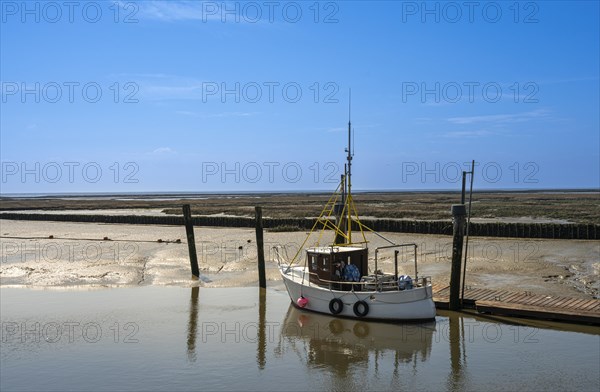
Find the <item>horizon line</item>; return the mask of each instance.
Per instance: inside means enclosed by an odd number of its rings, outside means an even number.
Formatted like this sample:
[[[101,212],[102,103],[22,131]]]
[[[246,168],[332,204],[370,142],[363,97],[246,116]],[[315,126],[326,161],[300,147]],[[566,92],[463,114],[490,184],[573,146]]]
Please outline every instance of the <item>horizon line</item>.
[[[0,198],[23,198],[56,197],[106,196],[159,196],[166,195],[171,196],[218,195],[241,195],[264,194],[288,194],[331,193],[331,190],[323,190],[318,189],[314,190],[255,190],[233,191],[220,190],[210,191],[127,191],[105,192],[25,192],[21,193],[17,192],[5,193],[0,192]],[[600,193],[600,189],[587,187],[577,188],[560,188],[554,187],[552,188],[489,188],[473,190],[473,193],[502,192],[595,192]],[[460,189],[451,188],[439,189],[363,189],[355,190],[354,193],[422,193],[461,193]]]

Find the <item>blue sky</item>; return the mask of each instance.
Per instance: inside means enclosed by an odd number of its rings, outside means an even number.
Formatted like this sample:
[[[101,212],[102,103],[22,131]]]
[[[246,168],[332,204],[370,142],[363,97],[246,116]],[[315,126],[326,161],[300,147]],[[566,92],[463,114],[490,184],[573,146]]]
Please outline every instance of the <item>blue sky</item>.
[[[475,159],[475,189],[520,188],[596,188],[600,187],[599,92],[599,2],[476,2],[469,6],[462,2],[203,2],[151,1],[16,2],[2,0],[0,42],[2,193],[333,190],[343,170],[348,114],[348,90],[352,88],[352,123],[355,131],[354,188],[364,190],[459,189],[461,172]]]

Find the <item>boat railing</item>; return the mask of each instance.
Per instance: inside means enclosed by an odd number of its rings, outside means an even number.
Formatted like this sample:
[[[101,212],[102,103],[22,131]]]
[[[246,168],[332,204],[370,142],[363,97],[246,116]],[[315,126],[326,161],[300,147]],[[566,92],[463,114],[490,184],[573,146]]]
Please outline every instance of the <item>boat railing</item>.
[[[317,285],[324,286],[328,286],[331,290],[333,285],[351,285],[354,291],[356,286],[366,289],[363,291],[403,291],[399,284],[397,279],[393,280],[385,281],[381,278],[376,281],[370,280],[363,280],[356,282],[341,280],[329,280],[321,278],[317,273],[306,271],[304,273],[312,277],[315,277],[318,282]],[[419,279],[412,280],[413,286],[412,288],[418,288],[431,286],[431,276],[426,276]],[[370,277],[368,276],[363,276],[363,278]],[[309,286],[311,282],[309,278]],[[409,288],[405,290],[411,290]]]
[[[384,249],[388,249],[409,247],[413,247],[414,257],[414,261],[415,281],[418,281],[418,275],[417,252],[417,244],[413,243],[408,243],[406,244],[398,244],[382,246],[375,248],[375,272],[379,271],[378,270],[378,254],[380,250]],[[398,278],[398,255],[400,251],[396,249],[394,253],[394,274],[396,281]],[[377,273],[375,276],[377,277]]]

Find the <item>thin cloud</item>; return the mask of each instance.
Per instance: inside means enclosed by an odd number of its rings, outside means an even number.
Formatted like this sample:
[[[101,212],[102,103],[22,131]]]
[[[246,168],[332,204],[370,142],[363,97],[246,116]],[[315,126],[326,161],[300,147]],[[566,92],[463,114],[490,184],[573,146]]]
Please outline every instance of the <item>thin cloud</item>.
[[[551,84],[578,83],[583,82],[596,81],[600,80],[599,76],[592,76],[594,77],[589,76],[591,77],[569,78],[563,79],[543,80],[538,82],[538,84],[542,84],[546,85]]]
[[[198,116],[197,113],[189,111],[187,111],[179,110],[174,112],[177,114],[187,116],[196,117]]]
[[[457,117],[447,118],[446,120],[451,123],[465,125],[463,124],[486,123],[494,123],[499,124],[524,122],[546,117],[550,114],[547,110],[536,110],[528,112],[511,114],[484,115],[480,116]]]
[[[143,19],[147,19],[171,22],[175,21],[194,20],[199,20],[203,21],[211,19],[220,19],[219,15],[203,11],[203,2],[181,1],[145,1],[139,3],[139,16]]]
[[[145,100],[175,100],[179,99],[190,100],[195,100],[202,99],[202,93],[205,81],[198,79],[175,75],[163,74],[121,74],[120,77],[136,84],[139,89],[137,96]]]
[[[208,118],[229,117],[243,117],[252,116],[257,114],[260,112],[223,112],[221,113],[200,114],[200,117]]]
[[[106,76],[110,80],[118,79],[123,80],[123,79],[127,80],[132,78],[139,79],[167,79],[175,77],[172,75],[161,73],[111,73]]]
[[[345,127],[335,127],[315,128],[320,131],[331,132],[344,132],[348,130],[347,126],[343,126]],[[371,128],[376,128],[380,127],[380,124],[352,124],[352,127],[353,131],[356,130]]]
[[[247,117],[256,115],[261,113],[259,112],[231,112],[209,113],[200,113],[189,111],[179,110],[174,112],[180,115],[193,117],[204,118],[213,118],[236,117]]]
[[[218,2],[196,1],[176,1],[172,0],[166,1],[145,1],[137,3],[139,7],[136,17],[140,19],[151,20],[165,22],[192,21],[208,22],[217,21],[222,23],[227,22],[233,22],[254,25],[262,23],[266,13],[269,12],[266,5],[260,3],[256,3],[249,7],[245,6],[244,3],[223,1]],[[119,3],[122,8],[126,9],[128,3],[121,1]]]
[[[155,155],[159,155],[174,154],[176,153],[175,150],[174,150],[169,147],[159,147],[152,151],[152,154]]]
[[[164,85],[151,84],[144,82],[139,84],[140,90],[140,95],[146,99],[154,100],[175,99],[194,99],[192,100],[202,99],[202,83],[199,82],[186,85],[178,85],[174,84],[170,85],[162,84]]]
[[[488,130],[480,130],[466,131],[462,131],[453,131],[447,132],[441,135],[442,137],[451,138],[475,138],[492,136],[498,134]]]

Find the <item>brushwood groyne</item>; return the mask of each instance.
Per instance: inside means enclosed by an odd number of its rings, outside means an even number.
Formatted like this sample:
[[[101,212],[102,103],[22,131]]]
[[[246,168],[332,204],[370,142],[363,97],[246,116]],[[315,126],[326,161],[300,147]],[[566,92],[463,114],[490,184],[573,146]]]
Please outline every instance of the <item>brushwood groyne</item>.
[[[600,239],[600,224],[564,224],[542,223],[505,223],[501,222],[483,223],[470,223],[469,235],[476,236],[523,238],[569,239],[596,240]],[[82,222],[111,224],[162,225],[184,225],[183,216],[171,215],[151,216],[145,215],[111,215],[32,213],[10,212],[0,213],[0,219],[44,221]],[[362,219],[362,223],[375,231],[388,232],[452,235],[452,222],[448,220],[427,221],[392,219]],[[193,216],[193,226],[232,227],[240,227],[255,228],[255,219],[251,217],[210,216]],[[315,223],[315,218],[271,218],[265,217],[263,221],[264,228],[275,230],[310,230]]]

